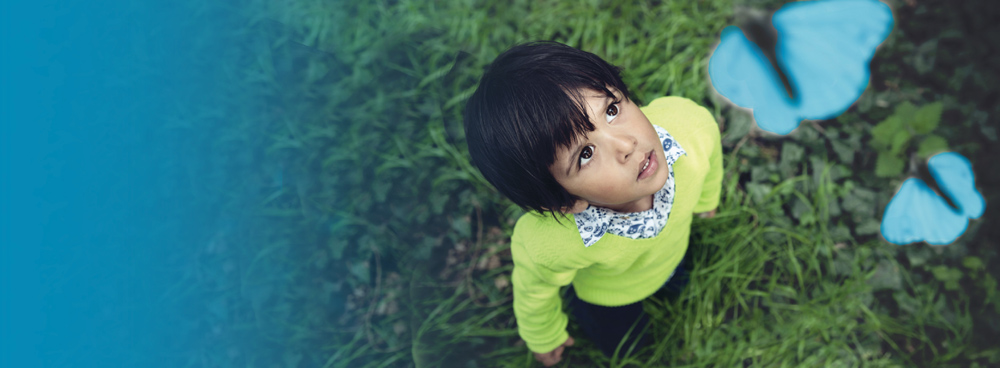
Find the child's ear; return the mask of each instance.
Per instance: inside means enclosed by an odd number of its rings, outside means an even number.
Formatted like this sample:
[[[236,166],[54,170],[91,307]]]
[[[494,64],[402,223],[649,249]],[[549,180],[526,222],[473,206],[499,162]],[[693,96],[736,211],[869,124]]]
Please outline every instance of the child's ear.
[[[577,200],[572,206],[564,207],[559,211],[566,214],[575,214],[580,213],[587,209],[589,205],[588,201],[581,200]]]

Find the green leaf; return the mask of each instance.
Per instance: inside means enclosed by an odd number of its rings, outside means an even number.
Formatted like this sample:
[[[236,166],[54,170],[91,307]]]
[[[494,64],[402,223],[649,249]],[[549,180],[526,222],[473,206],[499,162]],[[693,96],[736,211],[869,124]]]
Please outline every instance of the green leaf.
[[[802,160],[804,153],[804,149],[800,146],[794,143],[789,142],[784,144],[783,143],[781,157],[782,164],[788,163],[793,164],[797,163]]]
[[[765,182],[769,180],[771,176],[776,175],[771,172],[767,166],[755,166],[751,168],[751,182],[757,183],[761,183]]]
[[[344,251],[348,245],[348,241],[336,237],[328,244],[328,248],[330,252],[330,256],[334,259],[341,259]]]
[[[898,155],[904,151],[908,145],[908,143],[912,136],[907,130],[899,130],[893,137],[890,152],[895,155]]]
[[[830,230],[830,236],[831,240],[836,241],[842,241],[846,240],[851,239],[851,233],[850,229],[842,224],[838,224],[837,226]]]
[[[452,220],[451,225],[452,229],[456,231],[459,236],[465,238],[471,237],[471,223],[469,218],[465,217],[460,217]]]
[[[420,243],[414,250],[412,255],[415,259],[420,260],[425,260],[430,259],[431,254],[433,249],[436,245],[436,239],[431,237],[425,237]]]
[[[894,177],[900,175],[903,171],[905,165],[905,161],[892,153],[886,152],[879,152],[875,170],[876,176],[881,177]]]
[[[973,270],[977,270],[983,268],[984,264],[982,260],[977,257],[972,256],[968,257],[965,257],[962,262],[965,267]]]
[[[930,250],[926,247],[909,247],[906,254],[909,261],[911,267],[916,267],[924,264],[930,259],[932,255]]]
[[[874,104],[875,98],[873,91],[869,89],[870,90],[866,90],[858,100],[858,111],[861,113],[867,113],[871,108]],[[839,118],[838,118],[838,121],[845,122]],[[842,114],[841,118],[845,116]]]
[[[852,147],[838,140],[831,140],[832,147],[838,158],[842,163],[849,164],[853,162],[855,151]]]
[[[912,63],[914,67],[921,76],[933,70],[937,55],[937,43],[938,39],[934,38],[922,44],[918,47],[912,56]]]
[[[984,278],[982,284],[986,291],[987,297],[988,299],[992,299],[996,293],[998,281],[989,273],[985,273]]]
[[[367,261],[363,261],[354,263],[349,266],[349,271],[355,278],[363,283],[368,283],[370,279],[369,266]]]
[[[948,150],[948,145],[945,139],[936,135],[930,135],[923,139],[923,140],[918,147],[917,154],[919,158],[926,158],[938,153]]]
[[[800,162],[801,162],[805,152],[804,148],[794,143],[785,142],[782,147],[780,162],[779,166],[782,174],[786,177],[793,176],[798,173],[798,167]]]
[[[931,269],[934,276],[937,280],[942,281],[946,283],[946,288],[951,289],[947,283],[957,283],[961,279],[963,274],[960,270],[952,268],[945,266],[936,266]]]
[[[935,102],[924,106],[916,111],[910,123],[916,133],[921,134],[927,134],[934,130],[938,126],[943,109],[943,104],[940,102]]]
[[[844,196],[842,205],[843,209],[856,215],[869,215],[874,212],[871,203],[875,202],[876,193],[869,189],[860,187],[856,187],[848,195]]]
[[[793,217],[797,219],[801,219],[803,215],[811,214],[812,208],[807,203],[803,202],[800,198],[796,197],[793,201],[791,212]]]
[[[728,118],[726,121],[726,134],[723,140],[727,143],[731,144],[737,142],[749,133],[753,126],[753,119],[750,114],[738,109],[729,109]]]
[[[907,101],[897,105],[895,110],[893,116],[898,118],[902,121],[911,121],[916,113],[917,109],[913,104]]]
[[[921,303],[917,298],[915,298],[905,291],[900,290],[893,293],[893,297],[897,303],[901,311],[909,315],[913,315],[918,313],[920,309]]]
[[[773,190],[773,186],[768,184],[763,184],[751,182],[746,184],[747,193],[749,192],[755,203],[759,204],[764,202],[764,198]]]
[[[283,359],[286,367],[298,367],[303,357],[303,354],[295,352],[287,352],[287,350],[284,354]]]
[[[873,140],[872,141],[874,147],[883,150],[889,147],[896,132],[900,131],[902,127],[902,120],[895,115],[891,116],[875,126],[871,131]]]
[[[880,230],[881,224],[877,219],[867,219],[862,223],[858,225],[855,229],[856,234],[861,235],[869,235],[877,233]]]
[[[392,181],[377,181],[372,184],[372,188],[376,202],[381,203],[385,202],[387,197],[388,193],[392,186]]]
[[[898,268],[891,262],[887,260],[881,260],[878,264],[873,275],[868,281],[874,290],[887,289],[891,289],[898,290],[902,288],[902,278]]]

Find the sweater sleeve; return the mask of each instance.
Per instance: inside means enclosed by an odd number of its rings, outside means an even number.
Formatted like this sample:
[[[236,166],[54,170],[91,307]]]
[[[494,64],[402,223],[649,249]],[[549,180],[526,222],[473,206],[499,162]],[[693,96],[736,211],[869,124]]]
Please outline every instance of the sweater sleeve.
[[[535,262],[525,247],[524,241],[515,234],[510,245],[514,264],[512,279],[514,296],[513,305],[519,334],[531,351],[539,353],[546,353],[560,346],[569,337],[566,328],[568,320],[562,309],[559,287],[572,283],[576,270],[555,271]]]
[[[714,121],[714,119],[707,109],[701,108],[709,124],[703,131],[703,136],[707,143],[711,148],[708,161],[709,169],[702,187],[701,195],[694,209],[694,213],[699,213],[711,211],[718,207],[720,199],[724,169],[723,168],[723,155],[721,145],[721,136],[717,125]]]

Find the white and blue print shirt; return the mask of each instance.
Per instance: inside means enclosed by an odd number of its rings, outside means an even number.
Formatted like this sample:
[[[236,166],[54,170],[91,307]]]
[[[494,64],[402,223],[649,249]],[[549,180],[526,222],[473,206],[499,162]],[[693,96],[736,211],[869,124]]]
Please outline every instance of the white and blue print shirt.
[[[604,234],[608,233],[632,239],[651,238],[657,236],[666,224],[674,197],[675,184],[672,166],[679,156],[687,154],[664,128],[653,125],[662,143],[669,174],[663,188],[654,194],[653,207],[646,211],[631,213],[622,213],[602,207],[590,206],[582,212],[575,215],[575,220],[585,247],[589,247],[598,241]]]

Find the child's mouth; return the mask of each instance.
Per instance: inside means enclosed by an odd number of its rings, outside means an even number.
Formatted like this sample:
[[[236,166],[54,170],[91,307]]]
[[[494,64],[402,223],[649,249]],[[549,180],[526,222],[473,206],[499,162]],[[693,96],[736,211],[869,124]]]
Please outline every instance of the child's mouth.
[[[646,178],[652,175],[656,171],[658,164],[655,159],[654,152],[650,152],[647,156],[640,170],[637,180],[641,180]]]

